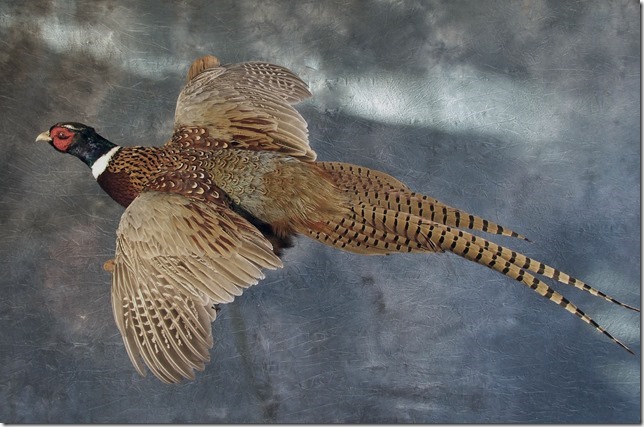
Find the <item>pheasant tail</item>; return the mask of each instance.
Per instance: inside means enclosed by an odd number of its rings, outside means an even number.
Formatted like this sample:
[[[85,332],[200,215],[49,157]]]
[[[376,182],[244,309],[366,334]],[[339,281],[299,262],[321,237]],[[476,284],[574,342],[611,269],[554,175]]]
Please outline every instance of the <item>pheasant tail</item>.
[[[384,173],[353,165],[336,162],[317,162],[316,164],[327,172],[335,184],[345,195],[348,204],[344,214],[340,214],[323,222],[314,223],[298,231],[328,245],[356,253],[374,255],[401,252],[450,252],[499,272],[523,284],[549,300],[556,303],[594,328],[628,351],[632,351],[572,303],[537,277],[539,275],[573,286],[621,306],[636,311],[640,310],[623,303],[577,279],[550,266],[460,229],[459,227],[528,240],[517,233],[492,222],[446,205],[434,199],[415,193],[398,180]]]

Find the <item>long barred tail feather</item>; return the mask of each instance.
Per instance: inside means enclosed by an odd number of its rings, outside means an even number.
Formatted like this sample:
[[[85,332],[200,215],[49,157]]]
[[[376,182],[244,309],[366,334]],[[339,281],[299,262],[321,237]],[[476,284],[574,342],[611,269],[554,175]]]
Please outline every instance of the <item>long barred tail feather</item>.
[[[493,222],[452,207],[430,197],[418,194],[409,189],[405,184],[385,173],[346,163],[338,162],[317,162],[316,164],[328,172],[333,178],[335,183],[346,192],[358,197],[362,202],[371,205],[375,205],[425,218],[431,221],[454,227],[462,227],[474,230],[518,238],[523,240],[530,241],[525,237]]]
[[[483,247],[497,256],[525,270],[542,275],[547,278],[551,278],[565,284],[570,285],[623,307],[640,313],[640,309],[621,302],[610,296],[590,286],[584,282],[569,275],[542,262],[534,260],[522,254],[479,237],[459,230],[452,230],[452,231],[469,240]]]
[[[494,223],[445,205],[434,199],[414,193],[405,185],[384,173],[343,163],[333,162],[317,162],[321,167],[328,172],[336,185],[348,196],[345,214],[317,223],[309,224],[298,231],[326,244],[356,253],[378,255],[402,252],[450,252],[499,272],[523,284],[582,320],[631,353],[630,349],[567,299],[535,276],[539,275],[570,285],[623,307],[639,312],[638,308],[620,302],[614,298],[567,274],[548,265],[517,252],[460,229],[458,227],[527,239],[515,232]]]
[[[567,311],[580,318],[587,323],[632,354],[634,353],[624,344],[603,328],[581,310],[559,293],[524,269],[474,242],[467,234],[459,230],[454,231],[448,227],[440,226],[429,226],[429,232],[430,236],[438,232],[440,236],[439,240],[443,240],[451,252],[470,260],[486,266],[522,283],[532,289],[540,295],[560,305]],[[613,298],[606,296],[606,299],[624,307],[633,308],[617,301]],[[600,292],[585,284],[592,294],[596,295]]]

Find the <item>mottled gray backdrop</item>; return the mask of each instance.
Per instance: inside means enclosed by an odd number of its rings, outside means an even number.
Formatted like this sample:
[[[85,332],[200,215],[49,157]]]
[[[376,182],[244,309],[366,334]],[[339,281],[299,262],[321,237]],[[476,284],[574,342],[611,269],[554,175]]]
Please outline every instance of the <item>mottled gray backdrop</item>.
[[[0,376],[0,422],[640,422],[640,316],[561,284],[556,287],[637,352],[631,356],[575,317],[514,281],[452,255],[401,255],[379,258],[345,254],[301,237],[285,257],[285,267],[223,309],[213,328],[216,341],[209,366],[194,382],[173,386],[134,373],[111,315],[109,275],[100,267],[113,253],[121,208],[104,195],[83,163],[32,140],[56,121],[82,121],[119,145],[162,144],[171,134],[174,103],[192,59],[212,52],[226,62],[265,60],[288,66],[306,80],[315,96],[300,107],[309,124],[311,144],[323,160],[343,160],[383,170],[407,182],[412,188],[520,231],[535,242],[495,239],[560,268],[631,304],[640,305],[640,12],[637,1],[140,1],[0,1]]]

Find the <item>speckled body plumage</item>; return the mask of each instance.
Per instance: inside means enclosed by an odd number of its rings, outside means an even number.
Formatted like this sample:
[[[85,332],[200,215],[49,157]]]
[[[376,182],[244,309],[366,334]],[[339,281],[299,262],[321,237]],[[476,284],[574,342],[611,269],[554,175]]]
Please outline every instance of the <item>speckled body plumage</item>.
[[[308,144],[306,122],[291,105],[310,96],[305,84],[287,69],[267,63],[247,63],[222,66],[214,56],[196,59],[188,73],[188,81],[179,96],[175,113],[175,131],[171,139],[160,147],[119,147],[96,134],[92,128],[73,122],[57,124],[37,138],[52,144],[59,151],[73,154],[88,164],[102,189],[126,208],[117,231],[116,256],[108,269],[113,272],[112,301],[115,319],[129,355],[138,372],[145,374],[144,363],[163,382],[177,382],[204,368],[212,342],[210,323],[217,316],[211,305],[229,302],[263,277],[262,270],[283,267],[278,256],[294,234],[302,234],[339,249],[367,255],[380,255],[401,252],[451,252],[514,279],[583,320],[625,349],[630,350],[576,306],[536,276],[540,275],[575,287],[619,305],[639,311],[554,268],[463,230],[467,229],[526,239],[518,233],[413,191],[399,180],[379,171],[339,162],[315,162],[315,154]]]
[[[126,207],[144,190],[153,190],[180,194],[188,197],[212,202],[220,198],[260,220],[273,225],[281,235],[293,234],[296,227],[305,227],[312,222],[318,222],[329,216],[335,215],[341,205],[345,205],[344,197],[336,191],[327,172],[312,163],[306,164],[280,153],[235,149],[205,149],[181,146],[172,142],[162,147],[123,147],[115,154],[106,169],[97,179],[102,188],[116,201]]]

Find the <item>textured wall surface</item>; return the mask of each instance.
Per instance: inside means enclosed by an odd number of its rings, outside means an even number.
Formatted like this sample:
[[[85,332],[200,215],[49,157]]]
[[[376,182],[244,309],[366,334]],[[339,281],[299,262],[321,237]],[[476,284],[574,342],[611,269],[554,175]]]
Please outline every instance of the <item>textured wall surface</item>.
[[[216,54],[224,63],[263,59],[290,67],[308,83],[315,97],[299,106],[309,125],[311,143],[321,160],[343,160],[386,171],[419,191],[527,234],[534,243],[493,238],[585,280],[626,303],[640,305],[640,8],[636,1],[232,1],[1,1],[0,9],[0,371],[0,422],[640,422],[640,316],[561,284],[555,287],[634,349],[637,356],[629,355],[583,322],[519,284],[485,268],[449,254],[364,257],[340,252],[303,238],[285,256],[285,267],[225,307],[213,327],[215,339],[211,362],[194,382],[169,387],[151,376],[139,377],[130,363],[111,315],[109,275],[100,267],[114,252],[116,227],[123,209],[104,195],[83,163],[33,139],[57,121],[80,121],[94,126],[103,136],[121,145],[160,145],[171,135],[175,100],[191,60],[206,53]]]

